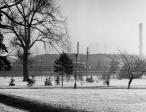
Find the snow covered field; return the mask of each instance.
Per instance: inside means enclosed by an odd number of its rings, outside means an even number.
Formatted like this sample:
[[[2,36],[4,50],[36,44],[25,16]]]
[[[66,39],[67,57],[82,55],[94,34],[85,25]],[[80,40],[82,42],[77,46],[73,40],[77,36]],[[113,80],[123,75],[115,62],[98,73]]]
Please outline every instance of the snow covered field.
[[[125,89],[75,89],[77,90],[73,89],[2,89],[1,91],[0,89],[0,93],[12,94],[13,95],[22,96],[26,98],[30,98],[36,100],[38,100],[44,103],[48,103],[54,105],[70,106],[71,107],[77,109],[81,109],[86,110],[90,112],[145,112],[146,110],[146,90],[142,89],[133,89],[129,90]]]
[[[98,86],[100,86],[104,87],[102,81],[97,83],[98,82],[90,83],[83,83],[83,85],[82,86],[80,82],[78,82],[78,86],[81,89],[76,89],[66,88],[68,89],[60,88],[48,88],[50,87],[45,88],[41,88],[41,87],[45,87],[44,85],[45,77],[36,77],[36,83],[34,86],[42,89],[31,89],[27,87],[25,82],[22,82],[22,78],[18,77],[14,78],[16,82],[16,86],[14,87],[23,88],[23,89],[0,89],[0,93],[10,94],[14,95],[21,96],[35,100],[38,100],[43,103],[48,103],[56,106],[58,105],[65,106],[69,106],[76,109],[81,109],[86,110],[90,112],[145,112],[146,110],[146,89],[130,89],[131,90],[125,89],[99,89]],[[127,87],[128,80],[111,80],[111,86],[122,87]],[[144,87],[146,88],[146,79],[137,79],[132,81],[132,87]],[[3,87],[8,88],[6,87],[12,88],[7,85],[10,80],[10,78],[0,78],[0,87],[2,88]],[[74,82],[68,82],[70,83],[65,82],[65,87],[73,87]],[[89,87],[87,90],[85,87]],[[53,87],[57,87],[59,86],[55,86]],[[91,87],[95,87],[94,89]],[[80,87],[84,87],[84,88],[82,88]]]

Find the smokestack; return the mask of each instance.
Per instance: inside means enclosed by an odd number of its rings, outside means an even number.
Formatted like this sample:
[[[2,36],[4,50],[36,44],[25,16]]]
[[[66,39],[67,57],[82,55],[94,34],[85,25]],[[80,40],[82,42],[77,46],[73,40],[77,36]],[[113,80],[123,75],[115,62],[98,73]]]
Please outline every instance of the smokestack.
[[[142,45],[143,47],[142,42],[142,30],[143,24],[141,22],[139,25],[139,53],[141,57],[143,54],[143,50]]]

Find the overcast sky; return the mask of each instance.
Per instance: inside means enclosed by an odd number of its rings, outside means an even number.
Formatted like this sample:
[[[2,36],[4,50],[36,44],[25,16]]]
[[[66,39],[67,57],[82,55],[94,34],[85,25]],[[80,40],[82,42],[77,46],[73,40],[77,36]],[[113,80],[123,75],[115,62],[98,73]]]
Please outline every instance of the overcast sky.
[[[61,7],[62,15],[66,17],[68,22],[69,32],[72,44],[72,51],[75,52],[76,50],[76,42],[79,41],[80,43],[80,50],[81,54],[86,52],[86,47],[89,47],[90,51],[90,53],[116,53],[120,52],[117,50],[123,50],[129,53],[136,54],[140,53],[139,52],[139,26],[138,28],[139,23],[143,23],[143,45],[144,49],[143,51],[145,55],[146,53],[146,41],[145,36],[146,28],[145,30],[146,22],[146,0],[59,0],[59,3]]]

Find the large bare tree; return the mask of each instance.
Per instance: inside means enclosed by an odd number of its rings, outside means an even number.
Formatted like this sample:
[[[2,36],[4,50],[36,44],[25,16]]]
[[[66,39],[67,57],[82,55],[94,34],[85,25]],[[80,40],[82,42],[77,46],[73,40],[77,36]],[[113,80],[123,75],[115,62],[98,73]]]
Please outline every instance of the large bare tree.
[[[1,28],[5,29],[5,33],[10,33],[11,35],[11,44],[18,50],[22,53],[23,58],[23,81],[27,81],[29,80],[28,69],[28,60],[30,53],[31,55],[31,50],[34,45],[38,43],[39,44],[43,43],[44,47],[46,47],[46,45],[50,45],[54,47],[64,45],[68,42],[67,35],[66,37],[67,32],[66,28],[66,24],[63,18],[60,13],[59,9],[56,4],[54,0],[4,0],[0,1],[2,6],[1,7],[7,6],[6,8],[0,9],[0,12],[3,16],[3,20],[0,25],[0,29]]]
[[[145,58],[134,55],[128,55],[123,53],[120,57],[121,57],[121,62],[122,66],[121,67],[121,71],[122,73],[126,73],[128,76],[129,80],[128,85],[128,90],[130,87],[130,83],[131,85],[132,80],[140,77],[146,72],[146,62]]]

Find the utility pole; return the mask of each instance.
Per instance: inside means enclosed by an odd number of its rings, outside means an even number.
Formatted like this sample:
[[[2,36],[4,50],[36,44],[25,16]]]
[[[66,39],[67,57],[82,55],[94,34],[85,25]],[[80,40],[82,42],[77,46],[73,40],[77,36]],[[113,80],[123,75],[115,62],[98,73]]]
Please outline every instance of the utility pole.
[[[77,42],[77,53],[75,55],[76,61],[76,65],[75,78],[74,89],[78,88],[77,87],[77,82],[76,84],[77,76],[77,64],[78,60],[79,48],[79,42]]]
[[[86,77],[88,74],[88,62],[89,50],[88,52],[89,48],[90,47],[87,47],[87,51],[86,58]]]

